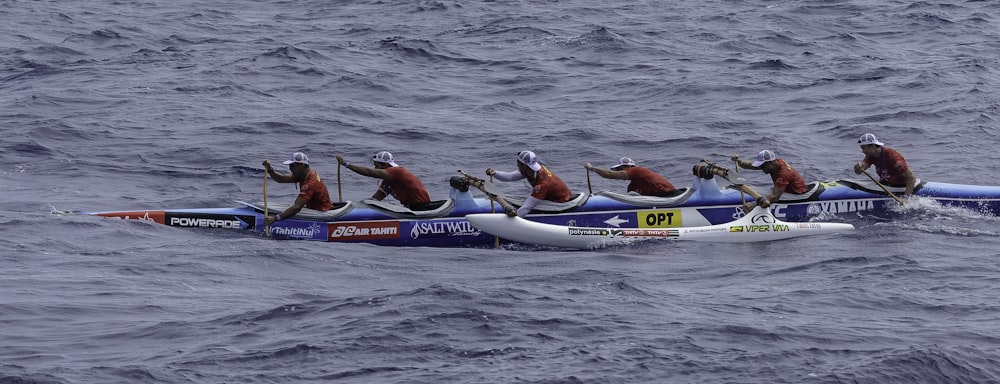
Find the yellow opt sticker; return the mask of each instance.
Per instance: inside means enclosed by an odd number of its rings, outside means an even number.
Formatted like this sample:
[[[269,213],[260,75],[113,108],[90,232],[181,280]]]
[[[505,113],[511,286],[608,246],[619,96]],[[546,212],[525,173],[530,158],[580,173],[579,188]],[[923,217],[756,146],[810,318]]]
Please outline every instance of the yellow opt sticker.
[[[643,210],[637,212],[638,220],[640,228],[657,228],[678,227],[682,227],[681,210]]]

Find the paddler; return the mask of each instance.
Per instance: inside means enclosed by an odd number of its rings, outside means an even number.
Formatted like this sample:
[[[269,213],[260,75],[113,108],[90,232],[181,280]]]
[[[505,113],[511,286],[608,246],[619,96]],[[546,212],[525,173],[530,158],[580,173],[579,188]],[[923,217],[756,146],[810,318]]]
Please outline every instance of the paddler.
[[[740,155],[736,154],[731,157],[738,167],[759,170],[771,176],[773,183],[772,191],[766,196],[759,194],[751,188],[742,184],[737,187],[753,197],[756,204],[762,207],[769,207],[772,202],[776,202],[784,192],[802,194],[807,191],[807,186],[802,176],[795,169],[782,159],[776,157],[773,151],[765,149],[759,152],[753,162],[740,159]],[[753,208],[753,203],[744,203],[744,211],[748,212]]]
[[[362,175],[382,180],[371,198],[380,201],[389,196],[393,196],[403,205],[412,210],[420,210],[430,203],[429,194],[419,178],[404,167],[399,166],[394,160],[392,153],[385,151],[379,151],[372,156],[373,168],[363,166],[347,162],[340,154],[336,156],[338,163],[350,170]]]
[[[861,162],[854,165],[854,173],[861,174],[874,164],[881,184],[894,187],[905,187],[904,199],[910,197],[915,187],[916,179],[903,156],[897,151],[884,145],[884,143],[879,141],[873,133],[865,133],[858,141],[862,152],[865,156]]]
[[[592,166],[588,161],[584,166],[588,171],[593,171],[601,177],[609,179],[631,180],[627,187],[627,192],[633,192],[645,196],[672,197],[682,194],[665,177],[645,167],[638,166],[630,157],[621,157],[619,163],[607,169]]]
[[[266,216],[264,220],[267,226],[277,221],[292,217],[301,211],[302,207],[322,211],[332,210],[333,206],[327,188],[316,171],[310,168],[308,156],[301,152],[296,152],[291,155],[289,160],[282,162],[289,166],[290,174],[277,173],[272,167],[269,160],[263,160],[262,164],[270,177],[278,183],[297,183],[299,193],[292,205],[282,212],[274,216]]]
[[[486,168],[486,175],[493,176],[502,181],[515,181],[523,179],[527,179],[532,186],[531,195],[527,198],[522,206],[515,211],[511,210],[505,213],[509,216],[515,216],[524,217],[542,201],[546,200],[561,203],[571,200],[573,196],[567,185],[547,167],[539,163],[534,152],[530,151],[521,151],[516,156],[517,170],[512,172],[503,172],[490,168]]]

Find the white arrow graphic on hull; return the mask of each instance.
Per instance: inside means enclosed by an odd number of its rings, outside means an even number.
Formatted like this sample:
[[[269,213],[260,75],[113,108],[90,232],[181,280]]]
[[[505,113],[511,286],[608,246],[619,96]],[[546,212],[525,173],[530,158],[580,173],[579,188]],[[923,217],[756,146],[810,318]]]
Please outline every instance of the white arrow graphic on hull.
[[[603,222],[605,223],[612,226],[617,227],[621,226],[620,225],[620,224],[628,222],[628,220],[626,219],[620,219],[618,215],[617,215],[612,218],[605,221]]]

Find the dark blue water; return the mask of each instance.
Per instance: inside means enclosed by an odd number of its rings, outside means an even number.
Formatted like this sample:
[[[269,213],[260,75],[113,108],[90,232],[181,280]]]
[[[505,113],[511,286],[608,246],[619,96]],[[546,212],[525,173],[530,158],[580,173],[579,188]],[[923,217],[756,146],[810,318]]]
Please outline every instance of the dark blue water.
[[[701,244],[658,242],[586,252],[539,249],[435,249],[267,240],[240,233],[175,228],[94,217],[53,215],[53,210],[225,207],[262,196],[261,159],[282,160],[294,151],[305,151],[336,195],[336,154],[358,162],[383,149],[422,178],[433,198],[444,198],[456,169],[514,168],[514,153],[531,148],[576,191],[587,188],[584,162],[608,166],[626,155],[686,186],[692,164],[772,148],[812,181],[856,177],[849,169],[861,156],[856,139],[868,131],[902,152],[919,178],[937,181],[997,186],[996,137],[1000,98],[1000,3],[993,1],[570,1],[191,1],[7,1],[0,14],[0,383],[425,383],[464,382],[591,383],[980,383],[1000,381],[1000,228],[1000,219],[917,201],[900,211],[838,217],[858,226],[856,233],[755,244]],[[344,200],[370,197],[376,182],[352,173],[340,175]],[[271,201],[293,200],[295,188],[270,184]],[[593,177],[593,188],[623,190],[624,183]],[[765,187],[767,176],[748,172],[752,183]],[[501,189],[524,193],[521,183],[500,184]]]

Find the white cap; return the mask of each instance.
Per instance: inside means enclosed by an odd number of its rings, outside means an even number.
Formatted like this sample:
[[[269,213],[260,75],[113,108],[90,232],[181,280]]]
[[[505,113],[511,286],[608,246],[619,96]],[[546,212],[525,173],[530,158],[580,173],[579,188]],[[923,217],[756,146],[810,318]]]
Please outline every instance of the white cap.
[[[537,161],[536,155],[531,151],[520,151],[517,156],[517,160],[521,163],[527,165],[531,169],[536,172],[541,169],[541,165]]]
[[[381,151],[373,155],[373,162],[379,162],[387,164],[392,167],[396,167],[399,165],[394,162],[393,156],[390,152],[386,151]]]
[[[770,150],[763,150],[757,154],[756,159],[751,165],[754,167],[758,167],[762,165],[767,162],[772,161],[776,159],[774,152]]]
[[[610,169],[616,171],[626,166],[636,166],[636,164],[632,159],[627,157],[622,157],[624,158],[621,158],[618,164],[611,167]]]
[[[874,134],[870,133],[865,133],[867,134],[862,135],[858,142],[861,145],[869,145],[873,144],[879,146],[884,146],[884,143],[880,142]]]
[[[283,162],[283,164],[289,165],[295,163],[299,163],[309,165],[309,163],[307,155],[301,152],[296,152],[291,155],[289,160]]]

